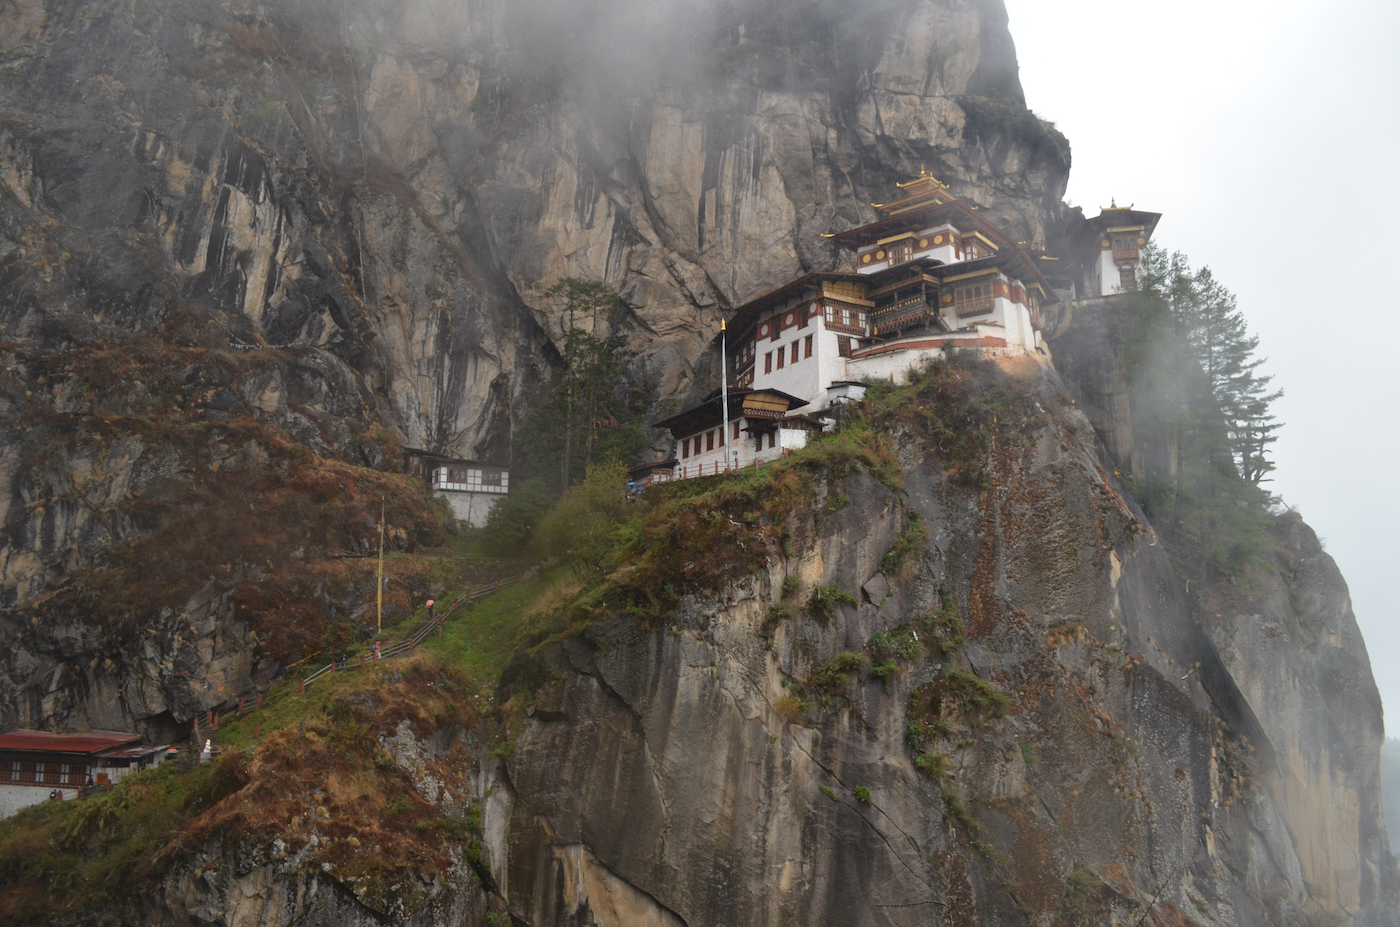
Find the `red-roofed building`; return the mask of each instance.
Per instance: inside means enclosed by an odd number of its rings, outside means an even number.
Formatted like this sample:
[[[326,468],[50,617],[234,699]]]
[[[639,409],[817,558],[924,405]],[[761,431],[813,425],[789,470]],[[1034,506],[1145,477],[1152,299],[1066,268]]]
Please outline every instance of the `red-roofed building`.
[[[8,817],[20,809],[58,796],[64,799],[76,798],[81,789],[88,786],[110,784],[128,773],[158,765],[167,754],[168,747],[144,745],[139,734],[103,731],[63,733],[19,730],[0,734],[0,818]]]

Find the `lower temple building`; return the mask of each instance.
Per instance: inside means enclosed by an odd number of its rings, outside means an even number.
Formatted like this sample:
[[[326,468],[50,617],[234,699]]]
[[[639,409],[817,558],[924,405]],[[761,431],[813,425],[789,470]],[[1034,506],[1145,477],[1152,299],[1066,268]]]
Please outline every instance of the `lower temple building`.
[[[8,817],[24,807],[55,799],[72,800],[85,788],[110,785],[127,774],[161,764],[170,747],[143,744],[140,734],[102,731],[66,733],[17,730],[0,735],[0,818]]]
[[[900,381],[911,371],[951,350],[975,350],[991,357],[1042,356],[1049,360],[1040,331],[1043,308],[1071,297],[1108,295],[1136,288],[1136,266],[1160,216],[1114,205],[1086,223],[1067,262],[1013,239],[931,176],[923,173],[916,181],[900,185],[902,196],[894,202],[875,206],[884,216],[874,223],[829,236],[851,254],[852,270],[811,273],[739,306],[728,321],[721,345],[729,375],[727,422],[719,390],[703,403],[659,423],[676,438],[674,458],[649,468],[670,464],[670,475],[681,478],[762,461],[806,444],[807,435],[826,426],[832,406],[859,397],[861,382],[872,379]]]

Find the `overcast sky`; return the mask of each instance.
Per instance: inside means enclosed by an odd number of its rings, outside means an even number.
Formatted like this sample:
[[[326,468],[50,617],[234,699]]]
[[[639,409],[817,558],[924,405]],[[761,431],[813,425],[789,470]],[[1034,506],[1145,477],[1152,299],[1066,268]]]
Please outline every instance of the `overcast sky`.
[[[1208,267],[1236,294],[1285,397],[1275,405],[1285,425],[1275,453],[1274,491],[1305,515],[1348,581],[1394,736],[1400,734],[1400,629],[1400,544],[1400,454],[1400,301],[1389,292],[1400,245],[1396,154],[1400,131],[1400,4],[1393,0],[1182,0],[1152,3],[1097,0],[1007,0],[1028,105],[1067,134],[1074,152],[1068,199],[1091,216],[1111,200],[1164,214],[1154,240]]]

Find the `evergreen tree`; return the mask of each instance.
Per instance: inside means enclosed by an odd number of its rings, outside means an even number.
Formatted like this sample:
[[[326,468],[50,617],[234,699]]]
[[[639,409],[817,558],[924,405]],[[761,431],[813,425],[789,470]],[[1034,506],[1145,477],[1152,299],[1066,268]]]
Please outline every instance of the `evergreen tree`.
[[[521,476],[544,479],[562,494],[594,463],[611,458],[625,459],[643,446],[646,437],[641,422],[649,397],[649,384],[630,384],[625,369],[628,328],[625,309],[616,290],[602,283],[565,277],[544,294],[558,318],[561,361],[554,376],[537,397],[530,416],[516,436],[513,456]]]
[[[1219,283],[1208,268],[1193,271],[1184,255],[1149,246],[1144,256],[1141,288],[1160,296],[1169,308],[1176,332],[1189,344],[1224,420],[1234,467],[1239,475],[1255,486],[1275,467],[1266,452],[1277,439],[1278,422],[1269,408],[1283,393],[1268,390],[1272,377],[1256,372],[1267,359],[1254,356],[1260,342],[1250,332],[1234,295]]]

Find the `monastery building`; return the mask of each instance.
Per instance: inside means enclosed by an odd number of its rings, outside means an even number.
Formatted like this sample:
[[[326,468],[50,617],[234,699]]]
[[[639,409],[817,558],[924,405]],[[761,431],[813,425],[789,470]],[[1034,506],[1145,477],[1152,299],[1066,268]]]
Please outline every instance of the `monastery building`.
[[[728,381],[726,410],[721,389],[701,404],[657,424],[670,429],[676,441],[674,457],[647,468],[657,478],[682,478],[760,463],[804,445],[810,432],[828,427],[833,406],[863,397],[863,380],[902,380],[909,372],[948,350],[978,350],[988,356],[1047,356],[1040,329],[1043,308],[1069,298],[1105,296],[1135,288],[1140,253],[1161,216],[1112,206],[1087,223],[1074,242],[1068,267],[1038,248],[1017,242],[931,176],[923,172],[918,179],[900,186],[900,199],[875,206],[883,216],[874,223],[829,236],[852,255],[853,270],[810,273],[738,307],[724,327],[722,346]]]

